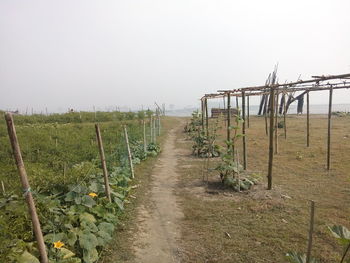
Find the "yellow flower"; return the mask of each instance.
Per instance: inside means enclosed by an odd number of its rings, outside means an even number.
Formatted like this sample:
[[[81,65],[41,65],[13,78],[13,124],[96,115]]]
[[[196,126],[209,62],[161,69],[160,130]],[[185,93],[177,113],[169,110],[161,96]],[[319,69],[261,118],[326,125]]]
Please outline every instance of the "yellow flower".
[[[97,197],[97,194],[92,192],[88,194],[89,196],[93,198],[93,197]]]
[[[52,243],[54,244],[54,248],[58,248],[59,249],[65,245],[63,242],[59,241]]]

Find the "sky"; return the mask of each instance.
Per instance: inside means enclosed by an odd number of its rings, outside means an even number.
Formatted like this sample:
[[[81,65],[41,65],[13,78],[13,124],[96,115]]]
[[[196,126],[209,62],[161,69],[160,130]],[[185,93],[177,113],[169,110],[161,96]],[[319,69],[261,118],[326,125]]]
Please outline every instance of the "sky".
[[[308,79],[313,75],[350,73],[350,0],[283,0],[234,0],[207,0],[130,0],[126,1],[114,0],[95,1],[89,0],[0,0],[0,105],[0,109],[44,111],[46,107],[49,112],[62,112],[70,108],[77,110],[112,109],[119,107],[139,109],[165,103],[168,107],[172,104],[179,108],[199,105],[199,98],[206,93],[213,93],[220,89],[231,89],[263,84],[277,62],[279,66],[278,77],[280,82],[297,80],[301,74],[301,79]],[[334,94],[334,103],[350,103],[350,90],[336,90]],[[311,104],[327,104],[328,93],[319,92],[311,95]],[[259,98],[253,98],[250,105],[258,104]]]

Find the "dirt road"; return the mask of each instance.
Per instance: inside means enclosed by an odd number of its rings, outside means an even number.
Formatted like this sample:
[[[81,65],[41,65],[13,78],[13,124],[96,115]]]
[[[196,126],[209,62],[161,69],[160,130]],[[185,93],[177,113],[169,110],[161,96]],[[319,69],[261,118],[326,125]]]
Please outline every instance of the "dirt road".
[[[136,257],[135,262],[142,263],[153,263],[157,262],[168,263],[179,262],[178,255],[178,248],[177,241],[180,237],[180,231],[178,225],[179,220],[184,216],[177,203],[175,192],[178,178],[178,174],[176,173],[178,158],[175,147],[176,137],[176,129],[182,128],[182,124],[177,127],[170,130],[167,138],[163,146],[162,152],[153,171],[152,178],[152,182],[150,193],[151,205],[146,207],[141,205],[138,210],[138,217],[137,221],[139,222],[138,231],[134,245],[135,255]]]

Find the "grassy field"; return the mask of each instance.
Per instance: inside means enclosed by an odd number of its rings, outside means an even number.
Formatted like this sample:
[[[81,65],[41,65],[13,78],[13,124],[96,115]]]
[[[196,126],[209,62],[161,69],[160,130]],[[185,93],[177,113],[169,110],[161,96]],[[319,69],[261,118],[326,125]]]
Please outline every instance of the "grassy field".
[[[248,166],[247,174],[254,173],[261,174],[260,184],[254,187],[251,191],[238,193],[223,187],[217,172],[210,170],[208,184],[202,181],[204,163],[202,159],[191,156],[191,144],[184,134],[179,134],[178,146],[183,150],[179,171],[182,177],[179,186],[178,196],[184,209],[185,219],[182,223],[182,262],[247,262],[251,263],[274,262],[286,262],[285,254],[290,251],[306,252],[309,221],[309,200],[314,200],[316,204],[313,256],[321,262],[333,263],[338,262],[342,249],[328,229],[328,225],[343,225],[349,227],[350,203],[350,163],[348,159],[350,152],[350,117],[333,117],[331,171],[326,170],[326,152],[327,120],[326,116],[312,115],[311,120],[310,148],[306,148],[306,116],[291,116],[287,118],[288,136],[286,141],[284,138],[283,129],[279,129],[279,154],[275,156],[273,172],[273,190],[266,191],[267,182],[268,138],[265,134],[264,118],[251,117],[250,126],[247,132]],[[218,142],[222,144],[226,134],[224,122],[221,125]],[[209,167],[214,169],[220,158],[216,158],[210,161]],[[236,147],[241,151],[242,146],[239,142]],[[211,126],[215,121],[211,120]]]

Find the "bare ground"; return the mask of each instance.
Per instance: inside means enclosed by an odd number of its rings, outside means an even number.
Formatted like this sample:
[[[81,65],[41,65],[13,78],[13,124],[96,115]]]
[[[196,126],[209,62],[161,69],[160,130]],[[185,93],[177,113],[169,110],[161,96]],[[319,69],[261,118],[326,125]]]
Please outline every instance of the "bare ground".
[[[177,241],[180,237],[179,220],[183,219],[183,214],[178,205],[176,196],[174,192],[177,185],[179,176],[176,171],[178,157],[175,145],[176,133],[175,129],[182,129],[182,124],[178,128],[174,128],[170,131],[166,141],[163,147],[162,152],[152,173],[152,182],[150,192],[150,206],[141,205],[138,209],[138,213],[137,220],[139,224],[134,247],[136,257],[135,262],[151,263],[158,262],[168,263],[179,262],[178,254],[179,254],[178,242]]]

